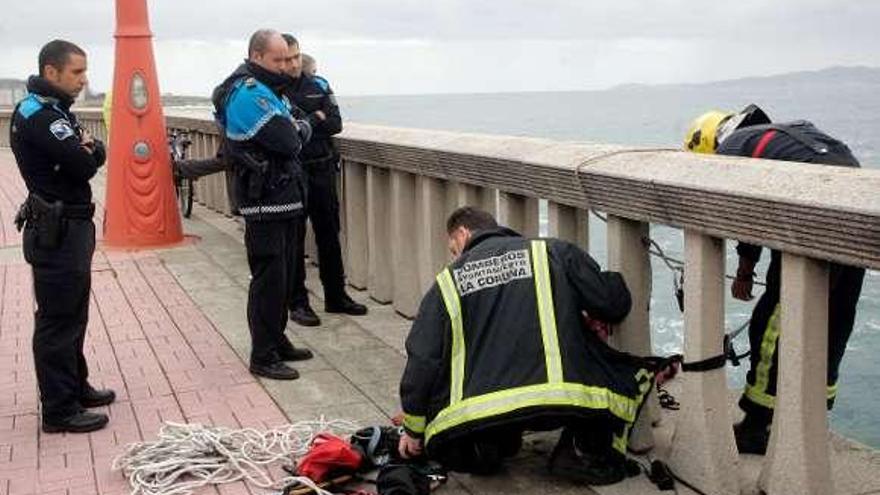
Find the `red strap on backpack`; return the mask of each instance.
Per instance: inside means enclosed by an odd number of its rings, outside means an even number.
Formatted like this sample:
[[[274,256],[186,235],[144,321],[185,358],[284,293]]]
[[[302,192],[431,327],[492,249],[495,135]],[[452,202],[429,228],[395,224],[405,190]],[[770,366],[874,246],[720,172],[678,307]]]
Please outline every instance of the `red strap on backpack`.
[[[778,132],[775,130],[770,130],[763,134],[755,148],[752,154],[752,158],[760,158],[763,154],[767,146],[776,134]]]
[[[353,473],[361,466],[363,459],[361,454],[348,442],[334,435],[327,433],[319,433],[313,440],[309,450],[298,462],[297,471],[301,476],[305,476],[318,483],[326,480],[329,474],[346,473]]]

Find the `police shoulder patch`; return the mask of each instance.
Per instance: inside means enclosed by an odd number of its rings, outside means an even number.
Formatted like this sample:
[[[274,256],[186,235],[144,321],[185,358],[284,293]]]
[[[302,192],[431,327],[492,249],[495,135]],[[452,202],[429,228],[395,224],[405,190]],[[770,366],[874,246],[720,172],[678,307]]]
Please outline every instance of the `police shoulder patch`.
[[[62,141],[70,137],[75,136],[75,133],[70,123],[67,119],[61,118],[51,123],[49,127],[50,132],[60,141]]]

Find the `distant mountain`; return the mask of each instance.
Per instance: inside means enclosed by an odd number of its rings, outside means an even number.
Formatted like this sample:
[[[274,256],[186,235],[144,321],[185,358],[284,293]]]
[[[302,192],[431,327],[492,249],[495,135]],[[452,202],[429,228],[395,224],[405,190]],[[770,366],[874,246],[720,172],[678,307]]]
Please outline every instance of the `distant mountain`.
[[[727,87],[750,88],[775,87],[793,85],[803,86],[808,85],[880,85],[880,68],[863,66],[837,66],[818,70],[808,71],[801,71],[765,76],[756,76],[734,79],[699,83],[649,84],[625,84],[612,87],[610,91],[621,91],[655,89],[683,89],[697,87],[722,89]]]

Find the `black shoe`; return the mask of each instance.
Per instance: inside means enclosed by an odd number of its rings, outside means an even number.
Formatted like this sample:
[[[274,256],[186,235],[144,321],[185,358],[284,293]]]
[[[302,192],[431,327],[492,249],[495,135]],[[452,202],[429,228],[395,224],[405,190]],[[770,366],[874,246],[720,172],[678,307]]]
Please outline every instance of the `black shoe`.
[[[769,441],[769,425],[756,422],[743,421],[734,425],[734,431],[737,448],[740,454],[746,454],[765,455]]]
[[[347,294],[345,294],[337,301],[327,301],[325,304],[325,311],[328,313],[339,313],[357,316],[362,315],[366,315],[368,311],[366,306],[358,303],[351,299]]]
[[[80,399],[81,405],[86,408],[94,408],[108,405],[115,401],[116,395],[114,391],[109,389],[104,389],[98,390],[87,384],[84,392]]]
[[[61,433],[65,432],[74,433],[84,433],[98,430],[104,427],[108,423],[109,419],[107,415],[88,411],[81,411],[72,415],[57,421],[51,421],[44,419],[42,423],[42,430],[46,433]]]
[[[290,320],[291,320],[302,326],[312,327],[321,325],[320,319],[309,305],[302,305],[290,310],[289,315]]]
[[[313,358],[313,354],[309,349],[292,347],[291,348],[278,351],[278,355],[282,361],[301,361],[308,360]]]
[[[617,452],[610,449],[603,455],[585,452],[577,452],[571,439],[564,434],[550,456],[549,471],[554,474],[559,475],[577,483],[582,483],[594,486],[602,486],[617,483],[627,478],[627,467],[624,456]]]
[[[266,378],[280,380],[294,380],[299,377],[299,373],[294,369],[284,364],[284,362],[279,361],[268,364],[257,364],[251,363],[249,370],[254,375]]]

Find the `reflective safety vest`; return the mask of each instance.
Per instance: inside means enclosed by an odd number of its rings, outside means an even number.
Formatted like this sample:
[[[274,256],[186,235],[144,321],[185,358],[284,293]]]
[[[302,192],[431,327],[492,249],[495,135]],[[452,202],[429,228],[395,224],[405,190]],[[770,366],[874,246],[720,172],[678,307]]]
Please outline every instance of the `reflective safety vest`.
[[[509,368],[546,369],[546,376],[538,383],[529,383],[470,396],[465,393],[475,365],[467,359],[493,360],[493,349],[481,349],[479,353],[468,352],[467,345],[474,336],[468,336],[467,311],[462,311],[470,290],[478,292],[481,288],[469,285],[462,279],[457,280],[453,269],[447,268],[438,274],[436,279],[451,326],[449,402],[434,417],[404,416],[404,425],[411,431],[424,434],[426,446],[434,439],[460,427],[466,428],[503,417],[515,418],[519,415],[534,417],[544,411],[566,415],[593,415],[606,412],[620,420],[614,443],[617,450],[624,450],[629,430],[652,383],[653,374],[646,369],[631,364],[613,363],[593,363],[591,373],[615,373],[615,378],[606,382],[627,383],[629,392],[589,383],[566,381],[566,377],[579,374],[566,372],[568,364],[563,360],[564,346],[586,345],[581,334],[576,341],[571,339],[572,332],[587,332],[584,328],[568,329],[568,333],[558,331],[547,240],[532,240],[527,249],[504,253],[501,257],[511,257],[514,252],[526,258],[505,264],[501,261],[477,260],[473,263],[485,262],[493,267],[477,283],[483,286],[507,284],[514,278],[531,279],[542,343],[543,356],[525,354],[516,356],[516,362],[491,363],[492,372],[502,373]],[[530,321],[504,323],[510,330],[511,346],[524,329],[534,328]],[[505,318],[505,314],[489,314],[486,318]],[[607,354],[596,352],[597,361]],[[520,289],[524,296],[532,290]],[[609,349],[607,355],[612,356],[617,352]],[[597,345],[605,346],[597,340]]]

